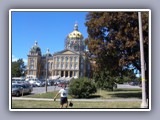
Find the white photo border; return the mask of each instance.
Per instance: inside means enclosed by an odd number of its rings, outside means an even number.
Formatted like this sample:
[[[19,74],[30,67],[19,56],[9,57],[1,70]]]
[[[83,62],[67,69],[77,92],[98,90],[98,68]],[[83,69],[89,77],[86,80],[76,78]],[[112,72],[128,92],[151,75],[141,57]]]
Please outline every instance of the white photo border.
[[[12,111],[150,111],[151,109],[151,10],[149,9],[10,9],[9,12],[9,110]],[[21,12],[25,12],[23,11],[32,12],[30,11],[38,12],[42,11],[47,12],[80,12],[113,12],[149,12],[149,93],[148,108],[130,109],[111,109],[92,109],[59,109],[26,109],[12,109],[12,103],[11,86],[11,72],[12,54],[12,27],[11,29],[12,23],[12,12],[16,12],[14,11]]]

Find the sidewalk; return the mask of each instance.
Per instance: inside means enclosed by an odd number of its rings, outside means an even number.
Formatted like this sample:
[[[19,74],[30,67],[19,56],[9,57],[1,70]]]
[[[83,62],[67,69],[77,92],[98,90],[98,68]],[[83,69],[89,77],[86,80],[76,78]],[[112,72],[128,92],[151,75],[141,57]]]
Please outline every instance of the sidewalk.
[[[124,101],[129,102],[134,102],[141,101],[141,99],[134,98],[130,98],[120,99],[116,98],[118,99],[72,99],[72,101],[84,101],[88,102],[86,101],[97,102],[117,102],[115,101],[122,102],[126,102]],[[17,97],[12,97],[12,100],[28,100],[43,101],[53,101],[53,99],[43,98],[31,98]],[[56,99],[56,101],[60,101],[60,99]],[[69,102],[71,99],[68,99]]]

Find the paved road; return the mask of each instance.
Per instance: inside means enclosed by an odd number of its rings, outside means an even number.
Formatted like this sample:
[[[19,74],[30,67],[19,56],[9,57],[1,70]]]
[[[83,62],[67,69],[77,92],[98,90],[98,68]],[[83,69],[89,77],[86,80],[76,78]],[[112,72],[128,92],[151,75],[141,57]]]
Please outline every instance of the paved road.
[[[142,88],[141,87],[137,86],[132,86],[128,84],[117,84],[117,88],[136,88],[134,89],[138,88]]]
[[[33,94],[45,93],[46,91],[46,87],[33,87],[32,95]],[[47,86],[47,92],[51,92],[56,91],[61,89],[61,87],[55,86]]]

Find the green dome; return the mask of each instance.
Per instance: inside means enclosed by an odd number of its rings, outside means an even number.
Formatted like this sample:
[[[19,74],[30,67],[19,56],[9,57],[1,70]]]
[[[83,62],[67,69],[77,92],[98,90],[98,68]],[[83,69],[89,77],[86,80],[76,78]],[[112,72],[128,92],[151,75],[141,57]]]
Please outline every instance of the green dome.
[[[43,55],[45,58],[46,56],[51,57],[52,56],[49,51],[49,50],[48,48],[46,54]]]
[[[36,41],[35,44],[31,49],[31,51],[36,52],[41,52],[41,50]]]

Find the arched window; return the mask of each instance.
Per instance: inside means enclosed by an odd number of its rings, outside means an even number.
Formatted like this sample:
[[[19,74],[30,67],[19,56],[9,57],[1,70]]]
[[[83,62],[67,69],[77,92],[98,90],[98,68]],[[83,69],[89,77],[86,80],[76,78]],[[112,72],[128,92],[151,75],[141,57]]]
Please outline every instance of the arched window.
[[[67,60],[64,61],[68,62],[68,57],[64,58]]]
[[[61,57],[61,61],[64,62],[64,57]]]
[[[34,64],[34,60],[35,59],[31,58],[30,63],[31,64],[33,65]]]
[[[72,57],[70,57],[70,62],[72,62]]]
[[[57,56],[57,62],[61,61],[60,60],[59,56],[58,58]]]

